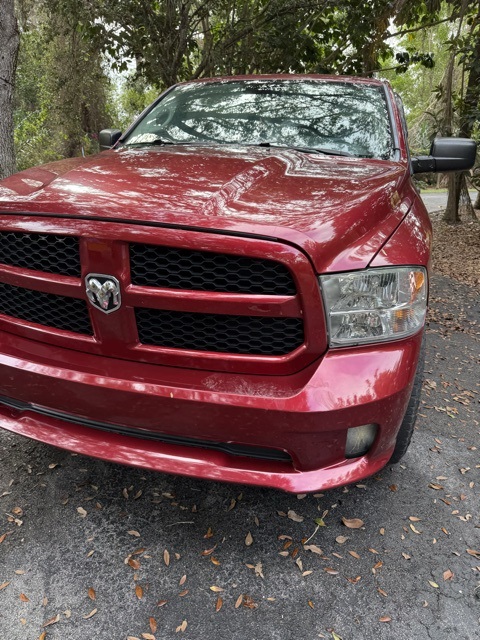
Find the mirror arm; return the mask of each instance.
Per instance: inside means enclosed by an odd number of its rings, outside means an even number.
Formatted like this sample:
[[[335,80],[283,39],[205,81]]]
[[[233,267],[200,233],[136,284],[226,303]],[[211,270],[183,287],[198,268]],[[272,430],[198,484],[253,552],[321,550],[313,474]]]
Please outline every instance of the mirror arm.
[[[436,161],[433,156],[429,155],[430,156],[419,156],[411,158],[411,162],[413,173],[419,173],[436,172]]]

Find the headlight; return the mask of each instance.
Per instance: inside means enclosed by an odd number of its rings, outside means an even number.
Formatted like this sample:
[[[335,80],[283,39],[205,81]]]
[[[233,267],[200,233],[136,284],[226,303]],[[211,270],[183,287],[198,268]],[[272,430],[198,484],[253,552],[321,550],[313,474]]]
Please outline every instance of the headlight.
[[[329,332],[330,346],[335,347],[375,342],[401,338],[414,334],[423,326],[425,320],[427,299],[427,275],[424,267],[398,267],[394,268],[370,269],[356,272],[319,276],[325,303]]]

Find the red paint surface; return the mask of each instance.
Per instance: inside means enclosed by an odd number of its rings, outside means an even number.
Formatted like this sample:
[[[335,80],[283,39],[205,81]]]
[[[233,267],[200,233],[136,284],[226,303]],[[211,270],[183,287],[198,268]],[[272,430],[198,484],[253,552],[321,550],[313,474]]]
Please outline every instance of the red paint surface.
[[[81,336],[0,315],[0,395],[102,422],[163,433],[192,438],[282,449],[291,455],[293,464],[241,458],[197,448],[168,445],[144,439],[112,434],[0,405],[0,426],[38,440],[108,460],[192,476],[265,485],[292,491],[308,491],[353,482],[379,470],[388,460],[407,404],[418,357],[420,337],[372,346],[328,351],[324,312],[317,274],[375,266],[429,264],[431,229],[426,211],[411,183],[404,139],[394,110],[400,148],[399,161],[374,160],[312,155],[272,148],[200,148],[192,146],[112,150],[87,159],[76,158],[21,172],[0,183],[0,229],[80,236],[83,273],[105,273],[116,277],[122,285],[123,309],[108,316],[91,308],[95,337]],[[131,285],[127,257],[129,241],[277,259],[290,269],[298,288],[295,296],[264,296],[146,288]],[[293,353],[279,357],[224,354],[140,346],[132,318],[134,306],[226,314],[304,317],[306,342]],[[0,265],[0,282],[51,293],[86,299],[83,280]],[[345,460],[343,454],[347,428],[373,422],[379,425],[379,435],[368,455],[356,460]]]

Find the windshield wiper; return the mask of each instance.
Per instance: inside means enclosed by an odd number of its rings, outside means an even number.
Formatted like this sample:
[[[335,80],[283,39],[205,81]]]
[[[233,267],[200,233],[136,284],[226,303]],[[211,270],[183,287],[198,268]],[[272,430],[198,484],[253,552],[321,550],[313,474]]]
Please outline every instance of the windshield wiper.
[[[282,145],[274,143],[266,142],[261,142],[254,146],[269,147],[285,149],[289,149],[301,152],[308,153],[313,153],[325,155],[333,155],[349,157],[354,157],[351,153],[333,149],[320,147],[306,147],[300,146]]]
[[[123,145],[128,147],[145,146],[152,146],[157,145],[161,146],[165,145],[169,145],[182,144],[176,142],[165,140],[158,138],[154,140],[141,142],[126,143]]]

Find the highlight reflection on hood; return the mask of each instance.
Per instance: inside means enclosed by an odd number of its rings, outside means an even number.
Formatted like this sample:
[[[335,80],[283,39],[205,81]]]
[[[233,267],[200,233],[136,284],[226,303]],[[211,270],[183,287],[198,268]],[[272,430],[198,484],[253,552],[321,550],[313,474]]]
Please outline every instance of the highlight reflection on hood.
[[[348,248],[358,266],[376,251],[405,215],[402,197],[396,206],[392,205],[392,194],[401,193],[408,174],[403,164],[390,161],[308,154],[288,149],[221,145],[180,145],[176,146],[111,150],[86,159],[59,162],[23,172],[3,181],[0,193],[0,206],[3,211],[24,211],[95,217],[128,221],[133,219],[150,223],[185,226],[278,237],[303,247],[322,268],[333,268],[338,254]],[[25,181],[40,179],[44,187],[28,188]],[[364,256],[360,245],[367,248]]]

